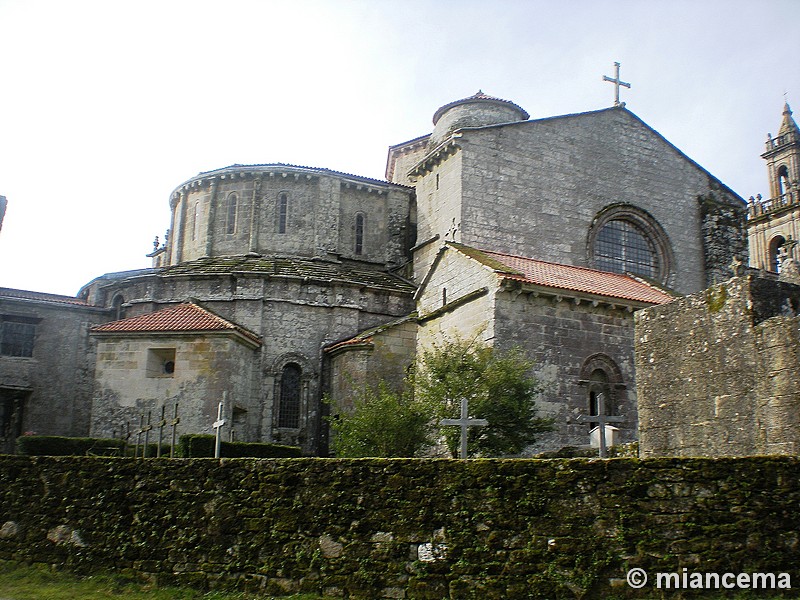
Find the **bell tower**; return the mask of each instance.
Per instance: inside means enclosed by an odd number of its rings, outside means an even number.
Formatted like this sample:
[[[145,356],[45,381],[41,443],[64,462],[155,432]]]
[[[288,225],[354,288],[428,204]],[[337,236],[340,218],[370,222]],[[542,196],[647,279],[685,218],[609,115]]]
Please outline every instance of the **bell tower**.
[[[748,237],[751,267],[774,272],[780,271],[780,260],[786,253],[781,254],[781,248],[787,242],[800,240],[800,130],[792,115],[789,105],[785,103],[783,113],[783,118],[778,134],[774,137],[768,134],[766,142],[766,151],[761,155],[767,163],[769,186],[769,196],[766,200],[759,195],[755,198],[751,197],[748,208]],[[787,246],[789,252],[793,252],[794,243]]]

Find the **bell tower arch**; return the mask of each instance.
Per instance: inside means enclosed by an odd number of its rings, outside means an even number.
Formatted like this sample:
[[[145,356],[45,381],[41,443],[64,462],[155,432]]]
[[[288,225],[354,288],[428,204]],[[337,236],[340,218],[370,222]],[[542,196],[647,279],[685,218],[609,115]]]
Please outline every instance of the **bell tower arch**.
[[[800,239],[800,130],[792,115],[793,114],[787,102],[783,110],[783,118],[778,134],[774,137],[768,133],[766,144],[766,151],[761,155],[767,164],[769,187],[769,197],[765,199],[760,196],[750,198],[748,216],[748,239],[750,250],[751,267],[774,272],[779,269],[778,255],[784,242]]]

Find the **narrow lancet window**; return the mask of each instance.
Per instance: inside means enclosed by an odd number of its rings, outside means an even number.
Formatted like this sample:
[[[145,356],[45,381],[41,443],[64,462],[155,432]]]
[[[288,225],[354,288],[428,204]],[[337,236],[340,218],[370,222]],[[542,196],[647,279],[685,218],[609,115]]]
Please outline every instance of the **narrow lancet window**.
[[[278,198],[277,207],[277,229],[278,233],[286,233],[287,229],[289,201],[287,193],[281,193]]]
[[[280,383],[280,397],[278,421],[278,426],[284,428],[297,428],[299,423],[301,392],[301,368],[296,364],[290,363],[283,367]]]
[[[226,227],[226,234],[230,235],[236,233],[236,224],[238,205],[238,198],[235,193],[231,193],[228,197],[227,202]]]
[[[365,218],[363,213],[357,213],[355,220],[355,254],[359,255],[363,254],[364,244],[364,232]]]

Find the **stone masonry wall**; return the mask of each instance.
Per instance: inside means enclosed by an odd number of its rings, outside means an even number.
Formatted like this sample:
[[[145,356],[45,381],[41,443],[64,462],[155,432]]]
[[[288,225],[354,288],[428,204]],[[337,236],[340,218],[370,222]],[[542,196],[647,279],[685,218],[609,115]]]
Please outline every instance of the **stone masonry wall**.
[[[239,589],[285,596],[300,591],[344,598],[474,599],[486,600],[667,597],[654,584],[657,572],[775,573],[777,581],[797,587],[800,560],[800,461],[795,457],[766,457],[746,459],[482,460],[291,459],[283,460],[222,459],[153,460],[3,456],[0,460],[0,559],[53,565],[85,574],[107,568],[165,583]],[[650,582],[638,591],[625,584],[626,572],[635,566],[649,572]],[[797,597],[795,588],[782,597]]]
[[[717,199],[735,205],[743,203],[731,194],[716,190],[713,179],[625,109],[611,109],[594,113],[554,118],[465,132],[460,140],[462,161],[462,244],[565,264],[589,266],[587,238],[594,219],[605,207],[621,203],[634,206],[650,214],[666,232],[674,254],[673,276],[667,284],[682,293],[692,293],[706,287],[704,242],[698,197],[715,191]]]
[[[565,446],[584,446],[589,444],[589,424],[577,421],[576,416],[589,414],[590,402],[589,373],[583,373],[584,365],[598,358],[608,365],[613,364],[617,379],[611,377],[605,393],[613,414],[625,416],[625,422],[613,424],[620,429],[620,442],[637,440],[637,419],[633,348],[633,314],[624,307],[612,308],[603,305],[595,306],[589,301],[577,303],[572,299],[506,291],[496,295],[495,345],[503,349],[520,347],[534,363],[534,374],[545,387],[537,403],[541,416],[553,418],[555,427],[552,432],[541,434],[534,450],[557,450]]]
[[[642,456],[742,456],[762,454],[798,454],[800,450],[800,320],[796,314],[800,303],[800,287],[751,276],[733,279],[696,294],[637,312],[635,325],[636,369],[640,427],[640,451]]]
[[[22,431],[33,431],[41,435],[87,435],[89,430],[89,410],[92,391],[94,350],[88,334],[89,326],[109,321],[108,312],[99,308],[42,302],[21,302],[4,298],[0,303],[0,314],[38,319],[32,357],[20,357],[0,356],[0,389],[21,390],[26,396],[22,410]]]
[[[174,402],[182,406],[180,433],[212,433],[211,425],[217,416],[218,403],[225,398],[225,419],[235,430],[236,440],[248,442],[258,441],[262,415],[260,398],[253,383],[258,351],[229,335],[151,335],[130,337],[98,336],[94,394],[92,401],[91,435],[95,437],[112,437],[112,432],[126,432],[126,424],[131,430],[139,425],[140,415],[151,412],[153,422],[159,421],[161,406],[166,406],[166,415],[171,418]],[[166,348],[173,354],[169,357],[174,363],[174,372],[165,374],[156,363]]]

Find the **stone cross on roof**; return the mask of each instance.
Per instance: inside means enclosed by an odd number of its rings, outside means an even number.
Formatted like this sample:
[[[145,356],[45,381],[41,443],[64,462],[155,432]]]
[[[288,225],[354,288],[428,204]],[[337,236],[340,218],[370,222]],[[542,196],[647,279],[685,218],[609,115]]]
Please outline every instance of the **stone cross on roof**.
[[[615,77],[613,78],[607,76],[603,76],[603,81],[612,82],[615,86],[615,99],[614,106],[624,106],[624,103],[621,103],[619,94],[620,92],[619,88],[622,86],[631,89],[631,84],[620,80],[620,65],[619,61],[614,63],[615,69]]]

